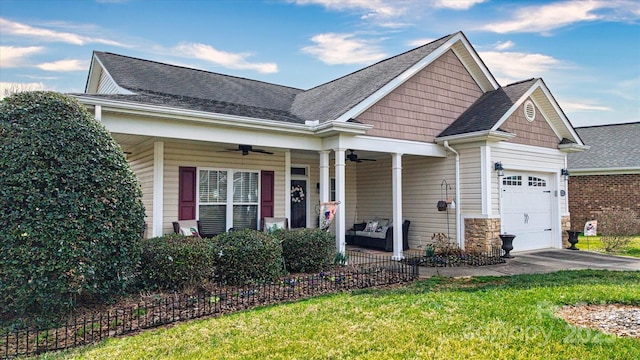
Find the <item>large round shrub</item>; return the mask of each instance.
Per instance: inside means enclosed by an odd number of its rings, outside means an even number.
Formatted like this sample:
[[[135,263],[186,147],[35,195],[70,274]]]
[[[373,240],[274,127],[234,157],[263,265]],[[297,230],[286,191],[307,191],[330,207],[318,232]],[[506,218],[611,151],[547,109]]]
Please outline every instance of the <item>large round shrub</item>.
[[[2,315],[21,315],[25,313],[50,314],[71,308],[79,296],[100,299],[122,292],[132,282],[140,256],[140,242],[144,213],[139,185],[121,150],[104,127],[92,118],[82,105],[73,98],[55,92],[29,92],[15,94],[0,101],[0,246],[0,300]]]

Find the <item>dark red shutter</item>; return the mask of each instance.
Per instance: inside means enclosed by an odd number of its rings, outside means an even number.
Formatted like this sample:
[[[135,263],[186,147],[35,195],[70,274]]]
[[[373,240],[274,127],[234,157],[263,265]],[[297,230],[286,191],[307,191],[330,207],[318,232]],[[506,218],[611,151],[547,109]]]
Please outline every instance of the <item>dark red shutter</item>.
[[[179,209],[178,220],[194,220],[196,217],[196,167],[179,167]]]
[[[262,218],[267,217],[273,217],[274,213],[274,171],[261,171],[261,199],[260,203],[261,215]]]

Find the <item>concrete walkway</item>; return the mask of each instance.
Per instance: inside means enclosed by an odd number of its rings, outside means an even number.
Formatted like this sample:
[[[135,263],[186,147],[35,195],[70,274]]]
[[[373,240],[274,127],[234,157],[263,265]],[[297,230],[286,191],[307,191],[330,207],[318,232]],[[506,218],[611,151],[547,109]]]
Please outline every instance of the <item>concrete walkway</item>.
[[[514,258],[506,260],[505,264],[483,266],[439,267],[434,268],[428,267],[419,267],[420,277],[429,277],[437,275],[451,277],[480,276],[500,276],[522,274],[535,274],[548,273],[563,270],[595,269],[640,271],[640,258],[625,257],[585,251],[576,251],[564,249],[546,249],[542,250],[512,253]]]

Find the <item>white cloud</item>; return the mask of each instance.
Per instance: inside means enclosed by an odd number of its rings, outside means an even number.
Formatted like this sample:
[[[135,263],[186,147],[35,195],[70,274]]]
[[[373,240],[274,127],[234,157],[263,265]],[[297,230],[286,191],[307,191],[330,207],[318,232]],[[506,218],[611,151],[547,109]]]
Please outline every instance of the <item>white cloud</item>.
[[[346,10],[354,10],[363,11],[366,13],[362,17],[363,19],[376,18],[380,17],[385,18],[400,16],[406,12],[406,8],[403,6],[401,1],[373,0],[291,0],[299,5],[305,5],[314,4],[323,6],[326,8],[339,11]]]
[[[511,48],[515,45],[512,41],[507,41],[505,42],[500,42],[496,44],[495,49],[495,50],[502,51]]]
[[[480,56],[499,82],[504,85],[517,81],[533,77],[544,77],[544,74],[548,72],[564,65],[563,62],[550,56],[541,54],[516,52],[507,52],[488,51],[484,52],[479,52]]]
[[[175,52],[183,56],[192,57],[226,67],[231,69],[252,70],[257,71],[260,73],[278,73],[278,68],[276,63],[252,63],[247,61],[247,58],[253,54],[247,53],[234,53],[218,50],[208,45],[197,43],[183,43],[174,48]]]
[[[564,111],[568,113],[577,112],[581,112],[590,111],[588,112],[597,111],[613,111],[613,109],[607,106],[589,104],[588,101],[572,102],[563,101],[560,105]]]
[[[313,36],[311,40],[317,45],[303,47],[302,51],[316,57],[325,63],[330,65],[343,64],[369,64],[382,59],[388,56],[377,47],[362,39],[355,39],[353,34],[326,33]]]
[[[42,52],[44,48],[36,46],[26,47],[0,46],[0,68],[4,68],[24,66],[25,65],[25,61],[30,55]]]
[[[457,10],[466,10],[472,7],[477,4],[484,2],[486,0],[435,0],[434,7],[439,8],[447,8]]]
[[[17,92],[32,91],[45,90],[45,85],[41,82],[22,83],[8,82],[0,82],[0,100],[5,97]]]
[[[523,32],[539,32],[544,33],[557,28],[580,22],[601,20],[610,21],[627,21],[637,19],[640,15],[640,2],[623,0],[617,1],[585,0],[573,1],[562,1],[539,6],[528,6],[520,8],[515,12],[512,20],[497,22],[484,25],[479,29],[500,33]]]
[[[44,41],[53,42],[60,42],[78,45],[84,45],[90,43],[96,43],[124,47],[125,45],[116,41],[100,38],[90,37],[68,32],[60,32],[58,31],[35,27],[1,18],[0,19],[0,28],[2,28],[2,32],[7,35],[12,35],[32,38]]]
[[[409,41],[406,44],[409,46],[414,47],[418,47],[429,43],[435,41],[433,40],[438,40],[435,38],[420,38],[422,39],[417,39]]]
[[[61,72],[78,71],[86,71],[90,65],[85,61],[70,59],[66,60],[62,60],[40,64],[35,66],[41,69],[47,71],[57,71]]]

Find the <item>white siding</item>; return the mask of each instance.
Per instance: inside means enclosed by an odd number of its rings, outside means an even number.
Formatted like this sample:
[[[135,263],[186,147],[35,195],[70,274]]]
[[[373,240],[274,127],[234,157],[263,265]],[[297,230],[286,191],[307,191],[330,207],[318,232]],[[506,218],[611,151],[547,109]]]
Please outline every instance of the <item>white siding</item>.
[[[412,222],[409,228],[409,248],[419,248],[430,242],[433,233],[448,233],[451,239],[455,241],[455,230],[456,226],[455,209],[440,213],[437,209],[437,201],[445,200],[445,196],[455,197],[455,159],[452,155],[447,158],[433,158],[413,156],[403,156],[402,160],[403,196],[403,218]],[[356,222],[361,222],[373,218],[392,218],[392,184],[391,161],[390,157],[382,158],[375,162],[365,162],[348,166],[348,168],[357,168],[357,190],[356,209],[357,217]],[[443,179],[452,187],[449,191],[443,184]],[[447,229],[447,215],[449,224]]]
[[[164,151],[164,204],[163,233],[173,233],[172,222],[178,219],[178,170],[180,166],[188,166],[202,168],[261,170],[272,170],[275,174],[274,190],[275,194],[274,216],[285,216],[284,196],[285,186],[284,181],[285,161],[284,152],[277,152],[272,149],[269,151],[275,151],[273,155],[254,153],[244,156],[239,152],[227,152],[224,147],[211,145],[206,143],[166,141]],[[234,148],[231,144],[228,148]]]
[[[482,193],[481,170],[481,156],[480,145],[470,147],[455,147],[460,154],[460,178],[461,186],[460,190],[462,199],[461,202],[461,211],[462,215],[467,214],[482,214]]]
[[[148,238],[152,236],[153,213],[153,158],[154,152],[152,143],[144,143],[131,149],[131,153],[127,159],[141,186],[142,192],[142,201],[145,208],[145,221],[148,227],[148,229],[146,233]]]
[[[120,88],[106,72],[102,71],[100,77],[98,87],[98,93],[103,94],[118,94]]]
[[[431,236],[435,233],[441,233],[448,234],[453,241],[455,241],[456,217],[456,212],[453,208],[443,212],[437,210],[437,201],[446,200],[447,192],[449,197],[454,198],[456,186],[455,181],[455,156],[449,154],[447,158],[432,158],[413,156],[403,156],[403,217],[411,222],[409,229],[409,248],[420,248],[431,242]],[[450,185],[452,189],[445,189],[444,180]]]

